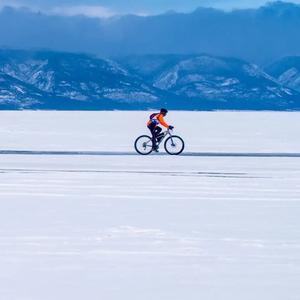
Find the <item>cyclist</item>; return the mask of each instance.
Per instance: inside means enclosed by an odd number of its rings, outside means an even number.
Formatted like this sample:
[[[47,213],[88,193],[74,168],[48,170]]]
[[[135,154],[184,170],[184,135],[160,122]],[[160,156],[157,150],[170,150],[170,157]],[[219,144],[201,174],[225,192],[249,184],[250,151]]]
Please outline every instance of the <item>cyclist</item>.
[[[162,132],[162,128],[158,125],[161,125],[166,128],[171,130],[175,128],[174,127],[167,124],[164,119],[168,112],[168,110],[164,108],[162,108],[159,113],[154,113],[150,115],[150,118],[148,122],[147,121],[147,126],[151,132],[152,136],[153,146],[153,150],[157,152],[158,152],[158,145],[163,137],[164,135]]]

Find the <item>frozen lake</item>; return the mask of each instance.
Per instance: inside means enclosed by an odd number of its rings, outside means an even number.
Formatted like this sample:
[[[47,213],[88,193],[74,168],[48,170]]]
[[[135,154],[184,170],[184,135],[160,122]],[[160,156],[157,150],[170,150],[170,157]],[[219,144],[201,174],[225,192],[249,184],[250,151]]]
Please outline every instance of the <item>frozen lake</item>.
[[[164,299],[247,300],[299,300],[300,290],[300,113],[172,112],[167,119],[176,129],[175,133],[181,135],[187,143],[185,155],[173,157],[160,154],[143,157],[134,154],[132,145],[136,136],[147,132],[145,128],[148,112],[0,112],[0,300],[49,300],[116,299],[145,300]]]

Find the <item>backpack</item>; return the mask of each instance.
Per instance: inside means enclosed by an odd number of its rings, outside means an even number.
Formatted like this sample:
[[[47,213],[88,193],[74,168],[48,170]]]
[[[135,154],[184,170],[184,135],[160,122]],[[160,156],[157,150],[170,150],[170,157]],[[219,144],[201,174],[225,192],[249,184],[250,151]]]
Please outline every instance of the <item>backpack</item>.
[[[150,115],[150,120],[148,124],[153,124],[155,126],[159,124],[159,121],[155,118],[158,114],[159,113],[154,113]]]
[[[154,113],[150,115],[150,120],[153,120],[155,116],[157,116],[158,113]]]

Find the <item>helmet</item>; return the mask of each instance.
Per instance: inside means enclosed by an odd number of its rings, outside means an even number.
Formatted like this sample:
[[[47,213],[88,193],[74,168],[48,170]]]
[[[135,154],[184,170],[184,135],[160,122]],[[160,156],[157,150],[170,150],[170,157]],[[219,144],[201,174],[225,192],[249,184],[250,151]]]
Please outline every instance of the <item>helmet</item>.
[[[163,107],[160,111],[160,113],[168,113],[168,110],[164,108]]]

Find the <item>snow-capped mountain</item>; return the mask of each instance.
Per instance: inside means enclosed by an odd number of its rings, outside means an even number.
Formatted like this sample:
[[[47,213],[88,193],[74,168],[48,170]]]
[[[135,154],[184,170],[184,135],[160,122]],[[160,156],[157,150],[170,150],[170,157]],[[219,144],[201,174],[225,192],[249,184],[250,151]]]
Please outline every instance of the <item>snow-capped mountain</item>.
[[[40,52],[30,52],[4,50],[0,52],[0,70],[9,76],[27,84],[49,96],[62,99],[75,100],[74,105],[79,101],[84,102],[92,102],[96,105],[100,105],[102,100],[125,103],[150,103],[158,101],[158,98],[156,89],[145,84],[137,77],[129,73],[113,61],[101,59],[95,57],[82,54],[74,54],[44,51]]]
[[[219,107],[235,107],[254,108],[259,109],[271,107],[279,109],[294,105],[298,107],[300,102],[299,93],[294,90],[283,85],[269,75],[256,65],[238,59],[217,57],[208,55],[178,56],[175,55],[171,56],[148,56],[137,58],[132,57],[127,59],[127,67],[141,75],[156,88],[166,91],[177,96],[183,101],[189,101],[188,104],[203,106],[207,105],[216,106],[215,101],[219,102]]]
[[[172,109],[273,109],[277,110],[294,109],[300,109],[300,93],[271,76],[257,66],[238,59],[219,57],[208,55],[158,55],[136,56],[127,57],[114,60],[102,59],[90,55],[42,51],[0,50],[0,108],[4,109],[8,108],[21,109],[27,108],[36,109],[137,109],[158,108],[166,105]]]
[[[292,89],[296,90],[300,92],[300,58],[299,56],[297,57],[287,57],[280,60],[274,63],[266,69],[267,72],[276,78],[277,78],[280,83]]]
[[[30,108],[38,104],[42,101],[44,94],[43,92],[37,89],[30,85],[23,82],[4,73],[0,71],[0,107],[9,109],[24,108]]]

